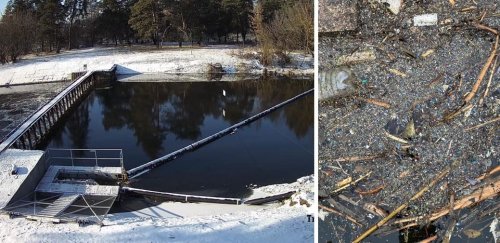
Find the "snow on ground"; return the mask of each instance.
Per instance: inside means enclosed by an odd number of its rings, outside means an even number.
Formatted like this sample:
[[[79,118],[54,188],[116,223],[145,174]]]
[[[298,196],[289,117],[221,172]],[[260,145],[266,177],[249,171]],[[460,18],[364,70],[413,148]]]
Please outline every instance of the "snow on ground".
[[[177,74],[194,73],[206,73],[208,64],[221,63],[226,73],[263,73],[263,67],[256,59],[242,59],[238,53],[242,51],[237,46],[223,45],[214,46],[190,48],[164,48],[160,50],[146,49],[134,46],[130,47],[103,48],[105,47],[67,51],[60,54],[40,57],[32,56],[26,57],[17,63],[0,66],[0,85],[58,81],[68,79],[72,72],[85,71],[84,64],[87,70],[106,70],[117,64],[117,74],[160,73],[173,73]],[[269,69],[283,73],[293,72],[299,74],[313,74],[313,57],[295,54],[292,57],[292,64],[284,68]]]
[[[9,202],[11,198],[42,156],[45,151],[32,150],[28,150],[8,149],[0,155],[0,209],[4,207]],[[16,165],[18,174],[16,175],[11,175],[12,165]]]
[[[110,216],[105,222],[106,226],[100,227],[94,225],[83,227],[73,224],[52,224],[29,221],[22,218],[10,219],[6,216],[0,216],[0,242],[310,242],[314,241],[314,222],[308,222],[307,215],[313,211],[312,206],[301,205],[298,196],[284,202],[256,207],[206,204],[202,203],[195,204],[183,203],[165,203],[155,211],[161,211],[170,210],[168,214],[177,216],[169,216],[165,217],[151,210],[143,210],[139,213],[120,213]],[[258,193],[273,194],[295,190],[299,191],[298,195],[312,195],[314,187],[314,180],[312,175],[298,179],[295,183],[266,186],[255,189]],[[309,205],[313,203],[313,197],[307,197]]]

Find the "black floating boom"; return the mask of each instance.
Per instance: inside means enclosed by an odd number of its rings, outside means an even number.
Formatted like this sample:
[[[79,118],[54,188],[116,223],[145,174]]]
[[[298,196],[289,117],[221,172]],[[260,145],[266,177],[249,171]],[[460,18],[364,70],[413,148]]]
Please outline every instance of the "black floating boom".
[[[245,201],[244,200],[244,204],[251,205],[261,205],[267,203],[290,198],[295,192],[296,191],[291,191],[289,192],[288,192],[276,195],[266,197],[262,198],[253,199]]]
[[[276,110],[301,98],[314,92],[314,88],[307,91],[274,106],[251,117],[229,127],[212,135],[198,141],[164,156],[156,159],[134,168],[127,171],[128,177],[133,178],[137,177],[157,167],[177,158],[187,152],[192,151],[223,137],[236,131],[240,127],[244,126],[253,122]]]
[[[165,199],[169,201],[182,202],[188,202],[193,203],[202,202],[209,203],[228,204],[241,205],[241,199],[235,198],[228,198],[216,197],[202,196],[182,194],[163,192],[147,190],[135,188],[127,187],[122,187],[122,191],[132,194],[147,196],[157,197]]]

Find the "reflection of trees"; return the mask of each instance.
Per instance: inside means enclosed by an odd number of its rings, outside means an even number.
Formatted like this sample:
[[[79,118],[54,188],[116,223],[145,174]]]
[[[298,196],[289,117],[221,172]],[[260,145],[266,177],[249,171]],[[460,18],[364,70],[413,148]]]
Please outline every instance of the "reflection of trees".
[[[162,149],[162,142],[166,135],[163,128],[160,126],[159,117],[159,110],[160,102],[158,97],[160,92],[154,88],[153,84],[145,83],[141,85],[131,85],[130,87],[125,85],[117,85],[117,87],[105,92],[97,92],[98,97],[103,107],[103,125],[106,130],[112,128],[121,128],[125,126],[133,130],[136,138],[143,148],[151,157],[155,157],[159,155]]]
[[[119,83],[109,91],[96,93],[103,107],[103,124],[106,129],[127,127],[133,130],[138,142],[151,157],[157,157],[162,149],[162,144],[168,133],[174,134],[178,139],[195,140],[200,139],[202,135],[201,128],[207,117],[211,116],[217,119],[223,119],[232,125],[262,110],[294,96],[312,87],[312,82],[298,81],[268,80],[256,81],[230,82],[170,83]],[[304,136],[312,125],[313,119],[313,101],[312,96],[301,100],[286,109],[271,114],[274,121],[282,116],[287,120],[286,124],[299,136]],[[221,118],[223,109],[226,115]],[[221,93],[225,89],[226,97]]]
[[[87,148],[87,138],[90,120],[89,113],[89,100],[82,101],[82,104],[75,109],[72,116],[70,116],[66,123],[66,130],[70,139],[72,142],[74,148]]]
[[[259,82],[257,88],[257,93],[261,103],[262,109],[265,109],[291,98],[312,88],[314,84],[309,80],[294,80],[290,81],[278,80],[264,80],[266,81]],[[309,95],[282,109],[269,115],[269,116],[272,121],[276,121],[284,114],[287,126],[293,130],[297,137],[304,137],[313,124],[314,114],[314,99],[312,95]]]

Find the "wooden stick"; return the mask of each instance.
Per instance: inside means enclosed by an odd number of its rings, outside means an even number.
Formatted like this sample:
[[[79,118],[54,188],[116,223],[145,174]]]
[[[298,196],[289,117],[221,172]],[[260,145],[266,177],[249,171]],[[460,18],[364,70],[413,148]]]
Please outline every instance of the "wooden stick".
[[[396,141],[404,144],[408,144],[409,142],[403,139],[393,135],[387,132],[385,132],[385,134],[387,137]]]
[[[422,196],[429,190],[432,188],[450,172],[450,168],[448,165],[445,169],[436,176],[434,178],[430,183],[425,186],[406,202],[401,205],[387,216],[374,225],[369,229],[359,236],[352,242],[357,243],[358,243],[370,235],[382,226],[384,225],[403,210],[408,207],[410,203],[416,200]]]
[[[450,220],[446,231],[443,237],[443,243],[450,243],[450,241],[452,234],[454,230],[457,219],[455,216],[455,214],[453,208],[455,200],[455,195],[453,191],[450,196],[450,204],[449,204],[451,220]]]
[[[453,210],[462,209],[490,198],[496,196],[500,193],[500,180],[493,183],[486,186],[487,187],[477,189],[471,194],[462,198],[454,203]],[[451,207],[446,207],[434,213],[429,216],[421,216],[401,219],[394,222],[393,224],[396,224],[415,221],[426,218],[430,221],[434,221],[439,218],[446,215],[451,211]]]
[[[480,86],[483,79],[492,63],[493,60],[495,56],[499,41],[499,37],[497,34],[496,39],[496,40],[490,55],[486,63],[483,67],[478,77],[476,82],[473,87],[473,88],[470,93],[466,96],[465,101],[467,104],[474,97],[478,90]]]
[[[500,172],[500,166],[498,166],[480,176],[475,179],[480,181],[484,179],[489,176],[498,172]]]
[[[324,210],[338,215],[347,219],[355,224],[359,226],[362,226],[362,224],[356,221],[357,220],[353,218],[348,215],[345,215],[338,211],[332,208],[324,206],[320,204],[319,203],[318,207]]]
[[[361,100],[368,103],[378,106],[388,109],[392,108],[391,107],[391,105],[389,103],[382,101],[370,98],[368,98],[356,97],[356,99]]]
[[[492,28],[478,23],[475,23],[472,25],[479,29],[488,31],[496,35],[498,35],[498,31]]]
[[[488,95],[492,80],[496,70],[497,67],[498,55],[496,59],[495,57],[495,60],[491,69],[490,76],[485,90],[482,97],[481,98],[479,103],[481,106],[484,100],[487,96]]]
[[[472,104],[468,104],[461,107],[461,108],[445,116],[443,120],[446,121],[448,121],[454,118],[462,113],[463,113],[469,109],[472,109],[473,107],[473,105]]]
[[[384,186],[386,185],[383,185],[379,186],[373,189],[371,189],[367,191],[362,191],[358,189],[355,190],[355,192],[361,195],[368,195],[375,194],[379,192],[386,187]]]
[[[341,191],[348,187],[357,183],[365,178],[370,176],[372,173],[372,171],[370,171],[370,172],[363,176],[362,176],[356,180],[351,182],[350,183],[336,189],[332,192],[333,194]]]
[[[374,204],[370,203],[362,203],[362,205],[361,205],[363,209],[372,214],[382,216],[380,217],[385,217],[388,215],[386,211],[383,209]],[[356,202],[349,198],[341,194],[338,197],[342,200],[351,204],[355,206],[360,206],[360,203]]]
[[[497,122],[500,121],[500,116],[497,117],[493,119],[478,125],[465,129],[465,131],[468,131],[476,129],[482,127],[491,123]]]
[[[367,160],[371,160],[379,158],[383,156],[383,154],[378,154],[378,155],[360,156],[355,156],[342,158],[334,159],[333,158],[332,162],[353,162]]]

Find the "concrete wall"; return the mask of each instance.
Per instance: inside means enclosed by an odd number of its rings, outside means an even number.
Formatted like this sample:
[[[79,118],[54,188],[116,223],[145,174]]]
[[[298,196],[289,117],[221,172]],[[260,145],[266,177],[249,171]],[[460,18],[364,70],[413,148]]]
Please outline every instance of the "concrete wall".
[[[7,205],[7,207],[13,203],[21,199],[34,192],[38,184],[45,174],[50,164],[48,158],[50,157],[47,151],[44,154],[33,168],[32,170],[28,172],[28,176],[27,177],[13,196]]]

